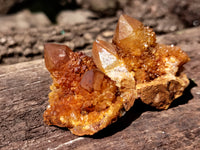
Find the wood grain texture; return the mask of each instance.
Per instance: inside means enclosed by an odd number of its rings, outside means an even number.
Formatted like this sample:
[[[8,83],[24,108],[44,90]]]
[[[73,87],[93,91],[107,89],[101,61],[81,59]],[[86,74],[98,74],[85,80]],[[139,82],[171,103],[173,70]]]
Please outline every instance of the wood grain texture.
[[[0,149],[4,150],[11,149],[51,149],[55,150],[68,149],[84,150],[93,149],[135,149],[140,150],[145,149],[200,149],[200,89],[198,85],[200,85],[200,35],[197,34],[200,28],[195,28],[183,31],[158,37],[158,41],[164,43],[180,45],[183,50],[186,50],[191,59],[189,63],[185,65],[185,72],[192,81],[182,97],[176,100],[168,110],[158,111],[137,101],[131,110],[123,117],[113,124],[93,136],[78,137],[72,134],[66,129],[53,126],[48,126],[43,123],[43,112],[48,103],[49,86],[52,82],[48,72],[45,68],[43,60],[35,60],[35,61],[0,67]]]

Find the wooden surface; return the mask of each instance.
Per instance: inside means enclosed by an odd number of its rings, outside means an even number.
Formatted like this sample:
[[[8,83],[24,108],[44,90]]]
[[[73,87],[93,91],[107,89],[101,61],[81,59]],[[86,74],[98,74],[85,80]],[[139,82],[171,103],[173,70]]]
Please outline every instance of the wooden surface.
[[[43,44],[46,42],[55,42],[64,44],[68,45],[72,49],[77,51],[87,49],[87,50],[92,48],[92,43],[97,39],[111,40],[113,33],[117,23],[117,18],[115,17],[113,18],[106,18],[100,19],[93,21],[75,25],[68,25],[58,26],[58,25],[40,28],[30,28],[26,30],[12,30],[8,31],[0,32],[0,65],[4,64],[11,64],[19,62],[29,61],[35,59],[42,58],[43,50]]]
[[[171,44],[180,45],[182,49],[186,51],[192,60],[186,66],[185,72],[191,80],[189,87],[186,90],[183,96],[174,102],[168,110],[158,111],[147,106],[138,101],[135,104],[129,112],[115,123],[93,136],[78,137],[72,134],[66,129],[53,126],[48,126],[43,123],[43,112],[48,103],[49,86],[52,82],[48,72],[45,68],[43,60],[39,60],[0,67],[0,149],[4,150],[11,149],[51,149],[55,150],[59,149],[75,149],[79,150],[98,149],[134,149],[138,150],[147,149],[200,149],[200,89],[198,85],[200,85],[200,36],[199,34],[200,28],[194,28],[183,31],[158,37],[159,42]]]

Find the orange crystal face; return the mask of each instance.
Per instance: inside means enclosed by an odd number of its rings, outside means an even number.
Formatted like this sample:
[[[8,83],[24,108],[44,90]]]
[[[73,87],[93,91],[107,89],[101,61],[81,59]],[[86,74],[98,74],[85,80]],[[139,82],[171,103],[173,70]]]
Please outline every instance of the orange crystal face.
[[[98,68],[108,76],[114,81],[115,81],[117,88],[118,86],[121,94],[120,96],[123,98],[123,104],[126,111],[127,111],[131,108],[134,103],[136,97],[135,88],[135,84],[134,73],[128,71],[125,64],[123,60],[119,58],[117,53],[116,51],[116,47],[114,44],[99,40],[96,40],[93,44],[93,50],[92,48],[93,57],[94,61]]]
[[[126,15],[121,15],[118,22],[113,38],[113,43],[117,45],[123,52],[124,53],[136,56],[141,56],[143,52],[147,51],[149,46],[154,46],[156,41],[155,34],[152,29],[148,27],[144,27],[142,23],[137,20]]]
[[[49,95],[49,104],[44,114],[44,121],[49,125],[56,125],[62,127],[66,127],[70,129],[73,134],[80,135],[91,135],[104,128],[115,120],[121,115],[121,111],[123,107],[122,98],[117,94],[119,89],[115,86],[115,82],[111,80],[95,67],[93,60],[89,57],[81,53],[76,53],[72,52],[69,48],[63,45],[51,44],[45,44],[45,61],[47,69],[50,71],[53,81],[51,88],[52,91]],[[60,54],[64,57],[59,57]]]
[[[135,71],[135,78],[138,83],[143,83],[147,81],[150,81],[160,76],[170,72],[171,73],[176,74],[179,68],[189,60],[188,55],[179,48],[175,46],[171,46],[161,45],[156,43],[156,38],[155,34],[152,29],[148,27],[144,27],[142,23],[126,15],[121,15],[118,22],[117,27],[115,31],[113,39],[113,43],[117,46],[116,50],[118,54],[124,61],[129,71]]]
[[[61,70],[63,65],[63,64],[67,63],[68,59],[69,61],[69,56],[72,51],[68,47],[64,45],[54,44],[49,43],[44,45],[45,49],[44,53],[45,63],[46,66],[49,71]]]

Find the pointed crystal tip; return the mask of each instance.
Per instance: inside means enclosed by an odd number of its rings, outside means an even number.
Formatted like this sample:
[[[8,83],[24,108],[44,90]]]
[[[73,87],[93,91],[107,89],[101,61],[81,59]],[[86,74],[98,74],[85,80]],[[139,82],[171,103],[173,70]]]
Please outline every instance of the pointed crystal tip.
[[[139,21],[135,19],[128,16],[129,15],[122,14],[119,19],[117,26],[116,31],[114,35],[114,40],[116,37],[116,40],[121,40],[128,37],[129,36],[134,32],[139,29],[143,27],[143,24]]]
[[[124,52],[131,53],[135,56],[139,56],[143,54],[142,53],[148,49],[148,47],[153,46],[156,44],[156,39],[155,34],[151,28],[146,27],[139,21],[126,15],[121,15],[118,22],[116,29],[114,33],[113,39],[113,43],[117,45],[121,50],[122,48]]]
[[[47,68],[50,72],[55,70],[59,70],[61,69],[63,64],[65,64],[69,59],[69,55],[71,51],[72,53],[72,50],[68,47],[66,45],[62,45],[53,43],[46,43],[44,46],[44,52],[45,64]]]

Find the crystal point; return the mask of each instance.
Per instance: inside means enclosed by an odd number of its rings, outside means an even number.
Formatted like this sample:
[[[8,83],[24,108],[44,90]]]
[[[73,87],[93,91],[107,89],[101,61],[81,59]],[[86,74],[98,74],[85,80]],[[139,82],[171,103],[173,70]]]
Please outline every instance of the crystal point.
[[[69,54],[72,50],[68,47],[66,45],[62,45],[53,43],[46,43],[44,46],[44,52],[45,64],[46,66],[49,71],[58,70],[62,68],[62,65],[66,63],[69,59]]]
[[[117,45],[120,49],[123,49],[123,52],[129,54],[129,53],[135,56],[139,56],[142,55],[143,52],[147,51],[148,47],[149,47],[156,44],[156,41],[155,34],[151,28],[145,27],[144,26],[142,23],[137,20],[126,15],[121,15],[118,22],[113,38],[113,43]]]

